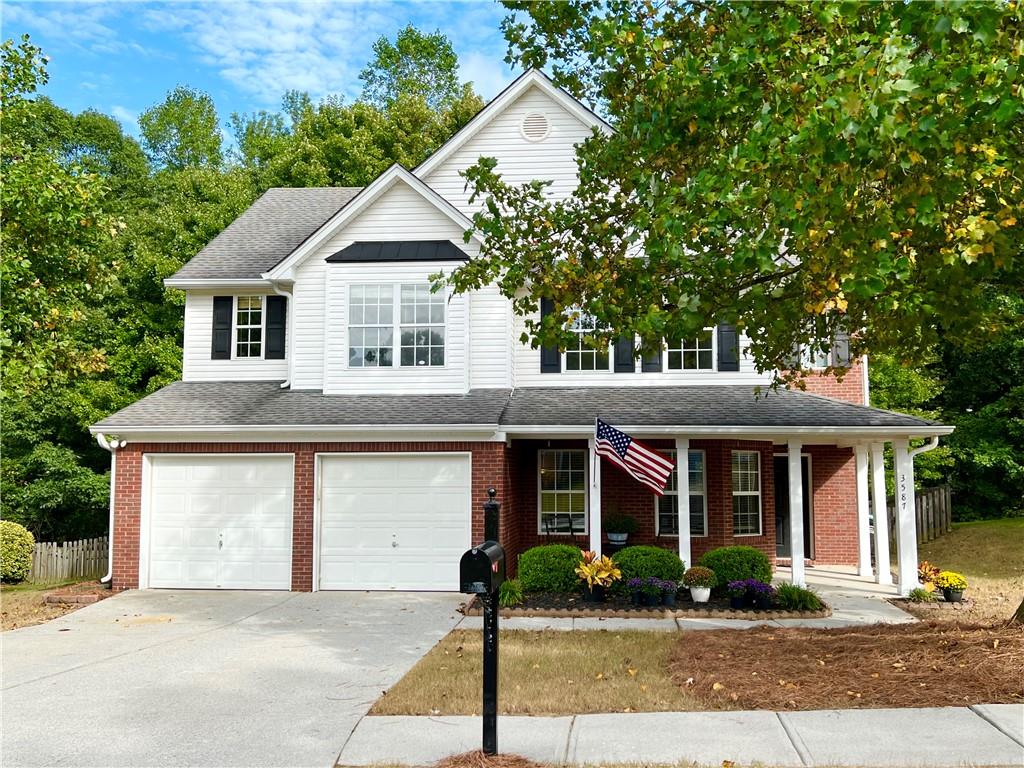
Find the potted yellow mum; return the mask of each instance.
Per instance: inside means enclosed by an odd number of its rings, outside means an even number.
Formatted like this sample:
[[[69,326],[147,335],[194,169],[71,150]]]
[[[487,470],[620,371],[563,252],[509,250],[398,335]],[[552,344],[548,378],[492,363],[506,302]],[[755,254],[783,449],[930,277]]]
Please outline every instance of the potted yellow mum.
[[[962,600],[963,592],[969,584],[966,579],[962,574],[951,571],[942,571],[936,578],[934,583],[938,588],[942,590],[944,598],[947,602],[959,602]]]
[[[581,551],[581,560],[574,571],[585,585],[584,598],[586,602],[603,602],[606,598],[606,589],[622,577],[621,571],[609,557],[605,556],[598,557],[594,551]]]

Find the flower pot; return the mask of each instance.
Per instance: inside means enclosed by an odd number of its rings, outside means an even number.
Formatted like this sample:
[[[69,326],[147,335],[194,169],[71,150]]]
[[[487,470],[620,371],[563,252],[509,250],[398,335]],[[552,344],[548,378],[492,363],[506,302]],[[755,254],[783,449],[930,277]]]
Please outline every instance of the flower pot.
[[[754,598],[754,607],[761,610],[769,610],[772,606],[772,599],[770,595],[756,595]]]
[[[954,602],[952,603],[962,602],[963,590],[957,590],[946,588],[942,589],[945,602]]]
[[[676,601],[677,595],[675,591],[671,592],[667,592],[663,593],[662,604],[667,607],[676,607]]]
[[[616,545],[624,545],[627,541],[629,533],[614,533],[608,532],[607,537],[610,543]]]
[[[641,593],[641,604],[646,607],[654,607],[659,605],[661,601],[661,596],[657,593],[653,594]]]
[[[690,592],[693,602],[698,603],[705,603],[709,601],[711,589],[710,587],[698,587],[694,586],[690,588]]]
[[[606,596],[606,588],[602,585],[594,585],[593,587],[585,586],[583,596],[585,602],[592,603],[600,603],[605,602]]]
[[[740,596],[730,596],[730,608],[736,610],[742,610],[747,607],[745,594]]]

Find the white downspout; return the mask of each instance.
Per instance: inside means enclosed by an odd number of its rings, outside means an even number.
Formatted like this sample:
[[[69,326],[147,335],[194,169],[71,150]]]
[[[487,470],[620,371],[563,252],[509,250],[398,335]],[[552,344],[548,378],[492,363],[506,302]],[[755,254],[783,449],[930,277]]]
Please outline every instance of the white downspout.
[[[928,438],[929,442],[910,451],[908,456],[912,459],[918,455],[932,450],[938,447],[940,439],[938,435],[933,435]]]
[[[97,432],[96,438],[99,445],[111,454],[110,500],[109,505],[108,540],[108,566],[106,574],[99,581],[105,584],[110,582],[112,577],[114,542],[116,474],[116,451],[125,445],[125,441],[112,440],[108,441],[105,435]]]
[[[289,388],[293,377],[294,356],[293,351],[294,327],[294,303],[292,290],[287,290],[279,286],[276,282],[272,282],[271,285],[273,291],[278,295],[286,298],[287,304],[286,341],[287,375],[287,379],[280,384],[281,389]]]

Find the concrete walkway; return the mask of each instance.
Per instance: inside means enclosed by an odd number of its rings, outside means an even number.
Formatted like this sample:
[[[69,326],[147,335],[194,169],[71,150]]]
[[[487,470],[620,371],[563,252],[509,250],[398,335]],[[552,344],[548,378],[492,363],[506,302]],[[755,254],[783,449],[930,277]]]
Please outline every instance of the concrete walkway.
[[[812,587],[832,609],[832,617],[817,619],[773,619],[759,620],[735,619],[641,618],[552,618],[518,617],[501,619],[502,629],[604,630],[620,630],[627,629],[665,631],[687,631],[731,628],[741,629],[762,625],[785,627],[835,628],[883,623],[895,624],[916,622],[915,618],[888,602],[886,598],[895,596],[892,587],[880,587],[872,581],[838,570],[808,569],[808,580]],[[481,629],[482,617],[466,617],[457,626],[462,629]],[[777,575],[777,582],[788,581],[788,569],[782,569]]]
[[[553,764],[673,764],[683,761],[719,766],[725,761],[772,766],[838,766],[919,768],[923,766],[1024,766],[1024,704],[1009,704],[956,708],[833,710],[777,713],[766,711],[614,714],[581,715],[573,717],[499,717],[498,751]],[[341,751],[339,766],[357,766],[374,764],[429,765],[447,756],[481,748],[481,719],[477,717],[388,717],[363,717]]]

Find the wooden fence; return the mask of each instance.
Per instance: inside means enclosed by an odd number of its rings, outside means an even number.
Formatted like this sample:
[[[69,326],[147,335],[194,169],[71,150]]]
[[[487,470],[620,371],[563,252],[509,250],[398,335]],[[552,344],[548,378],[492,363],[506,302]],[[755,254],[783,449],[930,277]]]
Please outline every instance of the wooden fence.
[[[942,485],[915,490],[917,539],[919,544],[929,542],[943,535],[951,530],[952,518],[951,489],[949,485]],[[890,527],[890,540],[895,545],[896,536],[895,501],[890,497],[888,504]]]
[[[85,540],[71,541],[60,544],[52,542],[35,543],[34,547],[32,567],[27,581],[39,583],[46,583],[66,580],[74,578],[99,578],[107,572],[109,539],[105,537]]]

